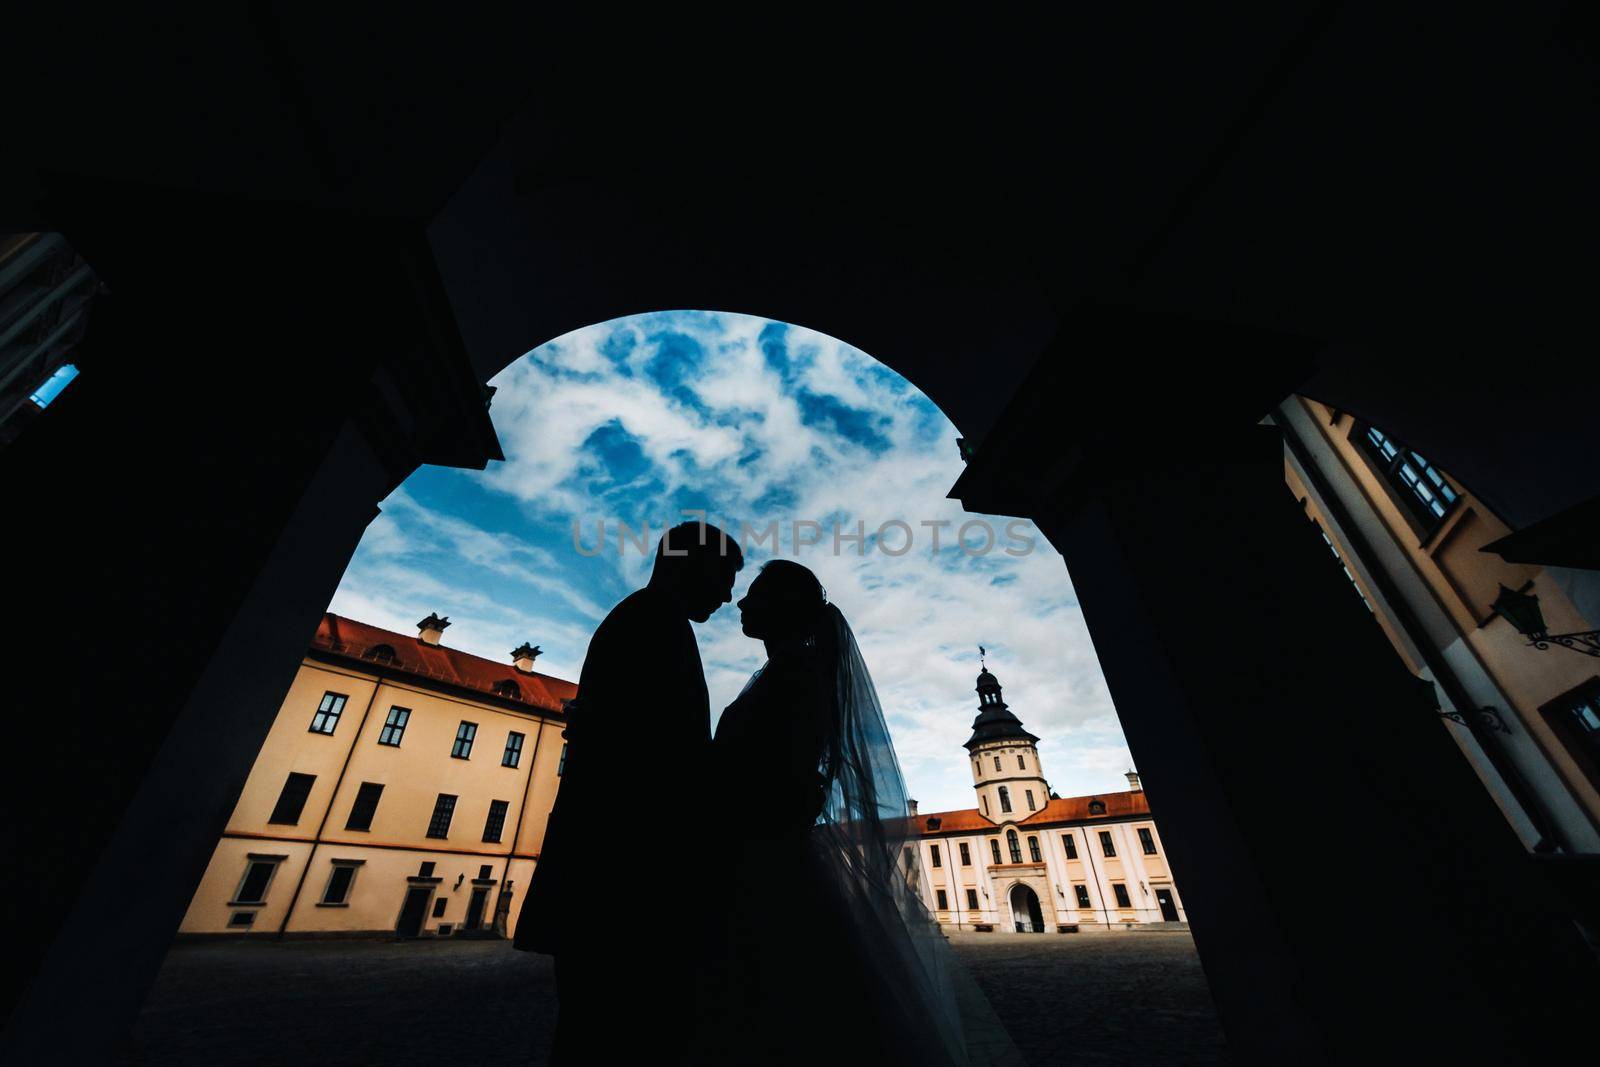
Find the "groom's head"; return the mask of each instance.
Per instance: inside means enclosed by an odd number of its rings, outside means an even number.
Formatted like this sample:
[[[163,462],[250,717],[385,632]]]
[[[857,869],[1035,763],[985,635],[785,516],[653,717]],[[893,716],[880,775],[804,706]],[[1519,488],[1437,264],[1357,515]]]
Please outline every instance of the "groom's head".
[[[704,622],[724,604],[730,602],[735,577],[743,565],[742,551],[737,542],[715,526],[700,522],[688,522],[669,529],[658,543],[650,586],[670,593],[693,622]]]

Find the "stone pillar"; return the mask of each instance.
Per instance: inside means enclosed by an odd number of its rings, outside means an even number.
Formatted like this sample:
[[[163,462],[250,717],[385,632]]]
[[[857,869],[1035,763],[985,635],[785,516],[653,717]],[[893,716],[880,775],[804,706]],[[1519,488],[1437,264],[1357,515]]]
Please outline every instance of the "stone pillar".
[[[471,376],[417,229],[405,223],[372,224],[254,203],[201,202],[144,189],[64,187],[57,206],[68,236],[108,284],[81,349],[81,378],[0,454],[13,511],[0,529],[11,599],[30,608],[30,625],[13,633],[8,694],[12,771],[0,779],[0,801],[11,814],[0,833],[0,852],[17,862],[1,912],[11,939],[0,974],[8,1017],[0,1048],[4,1062],[110,1062],[127,1034],[315,628],[376,505],[419,461],[481,466],[499,456],[481,385]]]
[[[1181,446],[1147,422],[1125,435],[1103,426],[1071,445],[1056,438],[1052,462],[1030,457],[1028,477],[1016,476],[1019,452],[978,455],[955,492],[979,510],[1027,511],[1065,557],[1132,753],[1138,762],[1230,1044],[1244,1061],[1345,1061],[1403,1050],[1476,1061],[1521,1062],[1583,1037],[1585,999],[1594,996],[1594,965],[1565,916],[1551,912],[1521,847],[1283,484],[1281,439],[1275,429],[1216,420]],[[985,498],[985,487],[1004,483],[1003,495]]]

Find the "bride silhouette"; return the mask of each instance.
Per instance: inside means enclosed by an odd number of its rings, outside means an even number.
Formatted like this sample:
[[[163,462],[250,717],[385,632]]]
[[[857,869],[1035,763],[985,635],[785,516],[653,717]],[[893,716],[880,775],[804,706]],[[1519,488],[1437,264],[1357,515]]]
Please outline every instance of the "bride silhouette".
[[[713,780],[727,785],[723,814],[732,824],[721,850],[729,875],[721,920],[701,959],[697,1026],[690,1057],[693,1062],[783,1063],[787,1062],[964,1063],[965,1057],[947,946],[915,890],[918,869],[904,784],[878,699],[849,625],[811,570],[785,559],[766,563],[739,604],[744,634],[763,641],[769,656],[717,724],[712,750]]]

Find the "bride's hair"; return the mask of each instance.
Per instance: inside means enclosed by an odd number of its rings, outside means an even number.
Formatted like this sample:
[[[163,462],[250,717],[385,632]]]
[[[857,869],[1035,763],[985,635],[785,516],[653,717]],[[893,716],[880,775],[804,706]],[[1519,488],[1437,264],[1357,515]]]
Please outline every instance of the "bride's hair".
[[[826,591],[815,574],[809,568],[789,560],[775,559],[763,564],[759,573],[765,587],[765,593],[784,607],[785,613],[782,623],[786,632],[785,636],[815,635],[824,617],[828,603]]]

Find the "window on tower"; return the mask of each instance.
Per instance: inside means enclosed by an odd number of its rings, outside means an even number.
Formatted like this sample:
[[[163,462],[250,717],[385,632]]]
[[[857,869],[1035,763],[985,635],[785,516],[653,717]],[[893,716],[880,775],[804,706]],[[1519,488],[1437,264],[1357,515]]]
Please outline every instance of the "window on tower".
[[[989,812],[987,801],[987,796],[980,796],[983,813],[987,816]]]
[[[993,757],[996,771],[1002,771],[1002,764],[1001,757],[997,755]]]
[[[1000,786],[998,791],[1002,812],[1008,813],[1012,811],[1012,807],[1008,787],[1004,786]]]
[[[1018,768],[1024,770],[1026,769],[1025,757],[1020,753],[1017,758],[1018,760]]]
[[[1008,830],[1006,835],[1009,854],[1013,864],[1019,864],[1023,861],[1018,836],[1015,830]]]
[[[1025,791],[1025,798],[1029,811],[1037,811],[1033,791],[1029,789]]]

